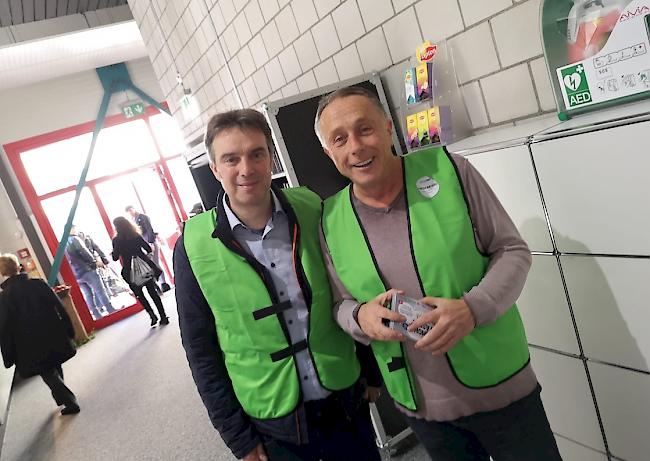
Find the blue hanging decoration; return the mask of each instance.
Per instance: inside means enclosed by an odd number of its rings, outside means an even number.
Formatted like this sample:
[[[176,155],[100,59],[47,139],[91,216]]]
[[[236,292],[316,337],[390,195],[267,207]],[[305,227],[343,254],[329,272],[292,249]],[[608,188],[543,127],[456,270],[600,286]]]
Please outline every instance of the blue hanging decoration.
[[[65,225],[63,234],[55,255],[51,270],[48,277],[48,285],[53,286],[56,282],[62,261],[81,193],[86,182],[87,175],[94,151],[98,135],[102,128],[104,123],[111,97],[115,93],[130,90],[136,94],[144,101],[164,112],[171,115],[168,109],[133,84],[124,62],[95,69],[104,89],[104,93],[99,110],[89,151],[78,183],[75,190],[75,196]]]

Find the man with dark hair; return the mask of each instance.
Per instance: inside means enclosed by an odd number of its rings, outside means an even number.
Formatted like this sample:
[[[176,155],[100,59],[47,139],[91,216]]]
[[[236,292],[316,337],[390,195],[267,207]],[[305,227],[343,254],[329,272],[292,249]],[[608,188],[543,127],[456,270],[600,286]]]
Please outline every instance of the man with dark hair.
[[[152,259],[157,266],[161,268],[160,259],[160,248],[157,237],[159,235],[153,229],[150,218],[145,214],[137,211],[134,206],[130,205],[125,208],[125,211],[130,215],[141,230],[143,239],[150,244],[153,250],[152,255]],[[159,279],[160,283],[160,287],[156,284],[157,292],[165,292],[171,289],[170,285],[167,283],[164,270],[162,270]]]
[[[188,220],[174,250],[177,303],[182,340],[194,380],[213,424],[236,457],[249,461],[276,460],[336,461],[349,460],[379,460],[360,380],[360,368],[353,341],[334,323],[330,288],[318,241],[321,200],[305,187],[279,190],[271,186],[272,142],[271,131],[262,114],[250,108],[218,114],[209,121],[205,139],[212,171],[223,187],[215,208]]]
[[[531,263],[530,252],[503,208],[480,174],[463,157],[447,153],[443,148],[431,148],[400,158],[392,154],[392,124],[375,95],[361,88],[348,88],[336,91],[320,101],[314,126],[324,149],[341,174],[349,178],[352,184],[325,201],[322,218],[322,243],[336,302],[335,316],[339,324],[358,341],[370,343],[388,391],[433,460],[448,461],[503,459],[513,460],[548,461],[561,459],[540,398],[540,387],[531,366],[524,329],[515,302],[522,289]],[[433,327],[416,342],[385,325],[385,321],[405,322],[405,317],[383,306],[397,289],[432,308],[408,326],[410,332],[429,323]]]

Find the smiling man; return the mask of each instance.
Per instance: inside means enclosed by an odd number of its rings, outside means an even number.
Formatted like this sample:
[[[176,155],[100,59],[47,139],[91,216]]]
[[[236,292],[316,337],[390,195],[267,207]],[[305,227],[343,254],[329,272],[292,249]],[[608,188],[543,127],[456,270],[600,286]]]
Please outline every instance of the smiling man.
[[[451,155],[441,148],[432,148],[401,158],[392,154],[391,122],[377,97],[363,88],[349,87],[334,92],[320,100],[314,127],[325,151],[340,172],[351,180],[352,184],[324,202],[322,221],[322,242],[335,297],[335,319],[357,341],[371,344],[387,389],[432,458],[443,461],[475,461],[504,460],[551,461],[561,459],[540,398],[540,387],[531,366],[525,334],[515,301],[521,291],[531,263],[530,252],[492,191],[474,168],[461,156]],[[382,306],[396,289],[429,305],[432,309],[410,325],[412,331],[430,322],[434,327],[416,342],[383,325],[385,320],[404,321],[403,317]]]
[[[250,108],[216,114],[209,122],[205,139],[212,171],[223,187],[216,208],[193,217],[186,224],[174,252],[177,303],[182,340],[193,377],[213,424],[235,456],[247,461],[302,460],[308,461],[379,460],[370,422],[367,404],[362,403],[363,385],[359,380],[360,369],[352,339],[332,319],[332,298],[318,239],[321,200],[305,187],[279,190],[271,187],[272,143],[271,132],[262,114]]]

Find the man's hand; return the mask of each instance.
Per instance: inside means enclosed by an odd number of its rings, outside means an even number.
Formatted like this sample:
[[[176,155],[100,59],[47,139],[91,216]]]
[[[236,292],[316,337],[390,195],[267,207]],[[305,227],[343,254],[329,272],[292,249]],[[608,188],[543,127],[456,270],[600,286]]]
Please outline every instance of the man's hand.
[[[426,297],[419,300],[435,309],[422,315],[409,326],[407,330],[412,331],[425,324],[430,323],[435,326],[422,338],[414,344],[417,349],[429,351],[434,355],[441,355],[447,352],[475,328],[475,318],[463,299],[453,299]]]
[[[362,397],[366,400],[371,403],[376,402],[380,396],[381,394],[381,388],[372,386],[367,386]]]
[[[259,443],[252,451],[243,458],[243,461],[268,461],[268,458],[265,452],[263,443]]]
[[[358,312],[358,323],[364,333],[369,337],[376,340],[389,341],[402,341],[405,339],[403,334],[389,328],[382,323],[382,319],[387,319],[402,322],[406,319],[404,316],[384,307],[384,303],[389,300],[394,292],[402,293],[400,291],[393,289],[379,295],[368,303],[362,304]]]

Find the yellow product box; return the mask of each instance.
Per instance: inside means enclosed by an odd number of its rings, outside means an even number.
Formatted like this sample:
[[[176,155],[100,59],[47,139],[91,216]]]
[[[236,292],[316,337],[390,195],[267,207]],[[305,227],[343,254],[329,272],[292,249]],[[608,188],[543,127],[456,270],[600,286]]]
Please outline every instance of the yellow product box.
[[[428,115],[426,110],[418,112],[416,115],[417,117],[417,124],[418,134],[420,146],[422,146],[430,144],[429,132]]]
[[[406,116],[407,145],[409,149],[418,148],[420,145],[418,131],[417,116],[418,115],[415,114]]]

